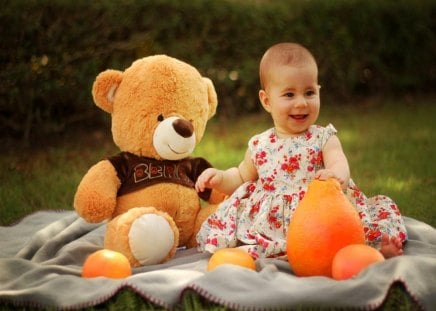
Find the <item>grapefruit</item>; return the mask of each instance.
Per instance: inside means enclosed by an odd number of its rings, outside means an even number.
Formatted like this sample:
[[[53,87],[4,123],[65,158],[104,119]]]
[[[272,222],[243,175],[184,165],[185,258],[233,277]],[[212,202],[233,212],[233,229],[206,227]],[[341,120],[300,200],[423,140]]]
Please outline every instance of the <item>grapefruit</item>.
[[[339,182],[335,179],[331,178],[324,181],[318,180],[314,180],[310,183],[305,195],[298,205],[290,222],[287,234],[287,250],[288,260],[294,273],[298,276],[332,276],[332,262],[335,255],[339,250],[348,245],[353,244],[364,244],[365,242],[363,227],[357,212],[342,191]]]

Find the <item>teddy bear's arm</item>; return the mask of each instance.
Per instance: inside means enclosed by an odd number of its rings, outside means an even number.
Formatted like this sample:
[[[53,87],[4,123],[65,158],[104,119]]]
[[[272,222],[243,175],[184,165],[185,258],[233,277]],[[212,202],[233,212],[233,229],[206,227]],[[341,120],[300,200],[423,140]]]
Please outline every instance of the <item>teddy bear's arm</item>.
[[[211,194],[208,201],[209,204],[218,204],[222,202],[223,200],[229,196],[223,193],[218,191],[219,190],[212,189]]]
[[[78,187],[74,200],[74,206],[78,214],[87,221],[93,223],[100,222],[111,217],[115,209],[117,200],[117,192],[121,183],[117,176],[116,170],[108,160],[102,160],[90,168],[89,170],[82,179]]]

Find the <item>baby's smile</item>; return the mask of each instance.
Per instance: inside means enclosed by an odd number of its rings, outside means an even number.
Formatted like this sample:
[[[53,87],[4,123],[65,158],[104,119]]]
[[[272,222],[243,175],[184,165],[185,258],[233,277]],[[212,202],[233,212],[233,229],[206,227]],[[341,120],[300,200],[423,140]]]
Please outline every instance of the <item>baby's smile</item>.
[[[299,114],[295,115],[291,115],[289,116],[293,119],[299,120],[302,120],[308,117],[308,114]]]

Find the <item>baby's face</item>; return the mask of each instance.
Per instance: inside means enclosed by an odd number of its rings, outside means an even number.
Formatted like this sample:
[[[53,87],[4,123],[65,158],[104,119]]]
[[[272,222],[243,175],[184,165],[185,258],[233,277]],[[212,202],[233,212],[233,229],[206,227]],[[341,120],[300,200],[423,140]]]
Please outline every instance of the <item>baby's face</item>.
[[[265,90],[261,90],[259,94],[262,103],[265,109],[271,113],[276,129],[278,135],[284,137],[296,136],[305,132],[309,127],[315,123],[319,115],[320,103],[319,89],[317,73],[317,68],[315,64],[308,64],[300,66],[277,66],[271,69],[268,75],[268,79]]]

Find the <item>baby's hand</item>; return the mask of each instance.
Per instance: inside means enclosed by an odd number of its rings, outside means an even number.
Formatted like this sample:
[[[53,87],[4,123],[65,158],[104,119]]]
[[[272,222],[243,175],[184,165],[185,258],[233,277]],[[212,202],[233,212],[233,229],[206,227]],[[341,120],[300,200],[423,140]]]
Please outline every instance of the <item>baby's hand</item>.
[[[328,169],[322,169],[318,171],[317,171],[315,175],[315,179],[324,180],[326,180],[330,178],[334,178],[338,180],[341,185],[344,183],[344,180],[343,180],[336,175],[332,170]]]
[[[202,173],[198,178],[195,185],[195,188],[197,192],[202,192],[207,188],[213,188],[221,183],[223,176],[223,172],[217,169],[213,168],[209,168],[202,172]]]

